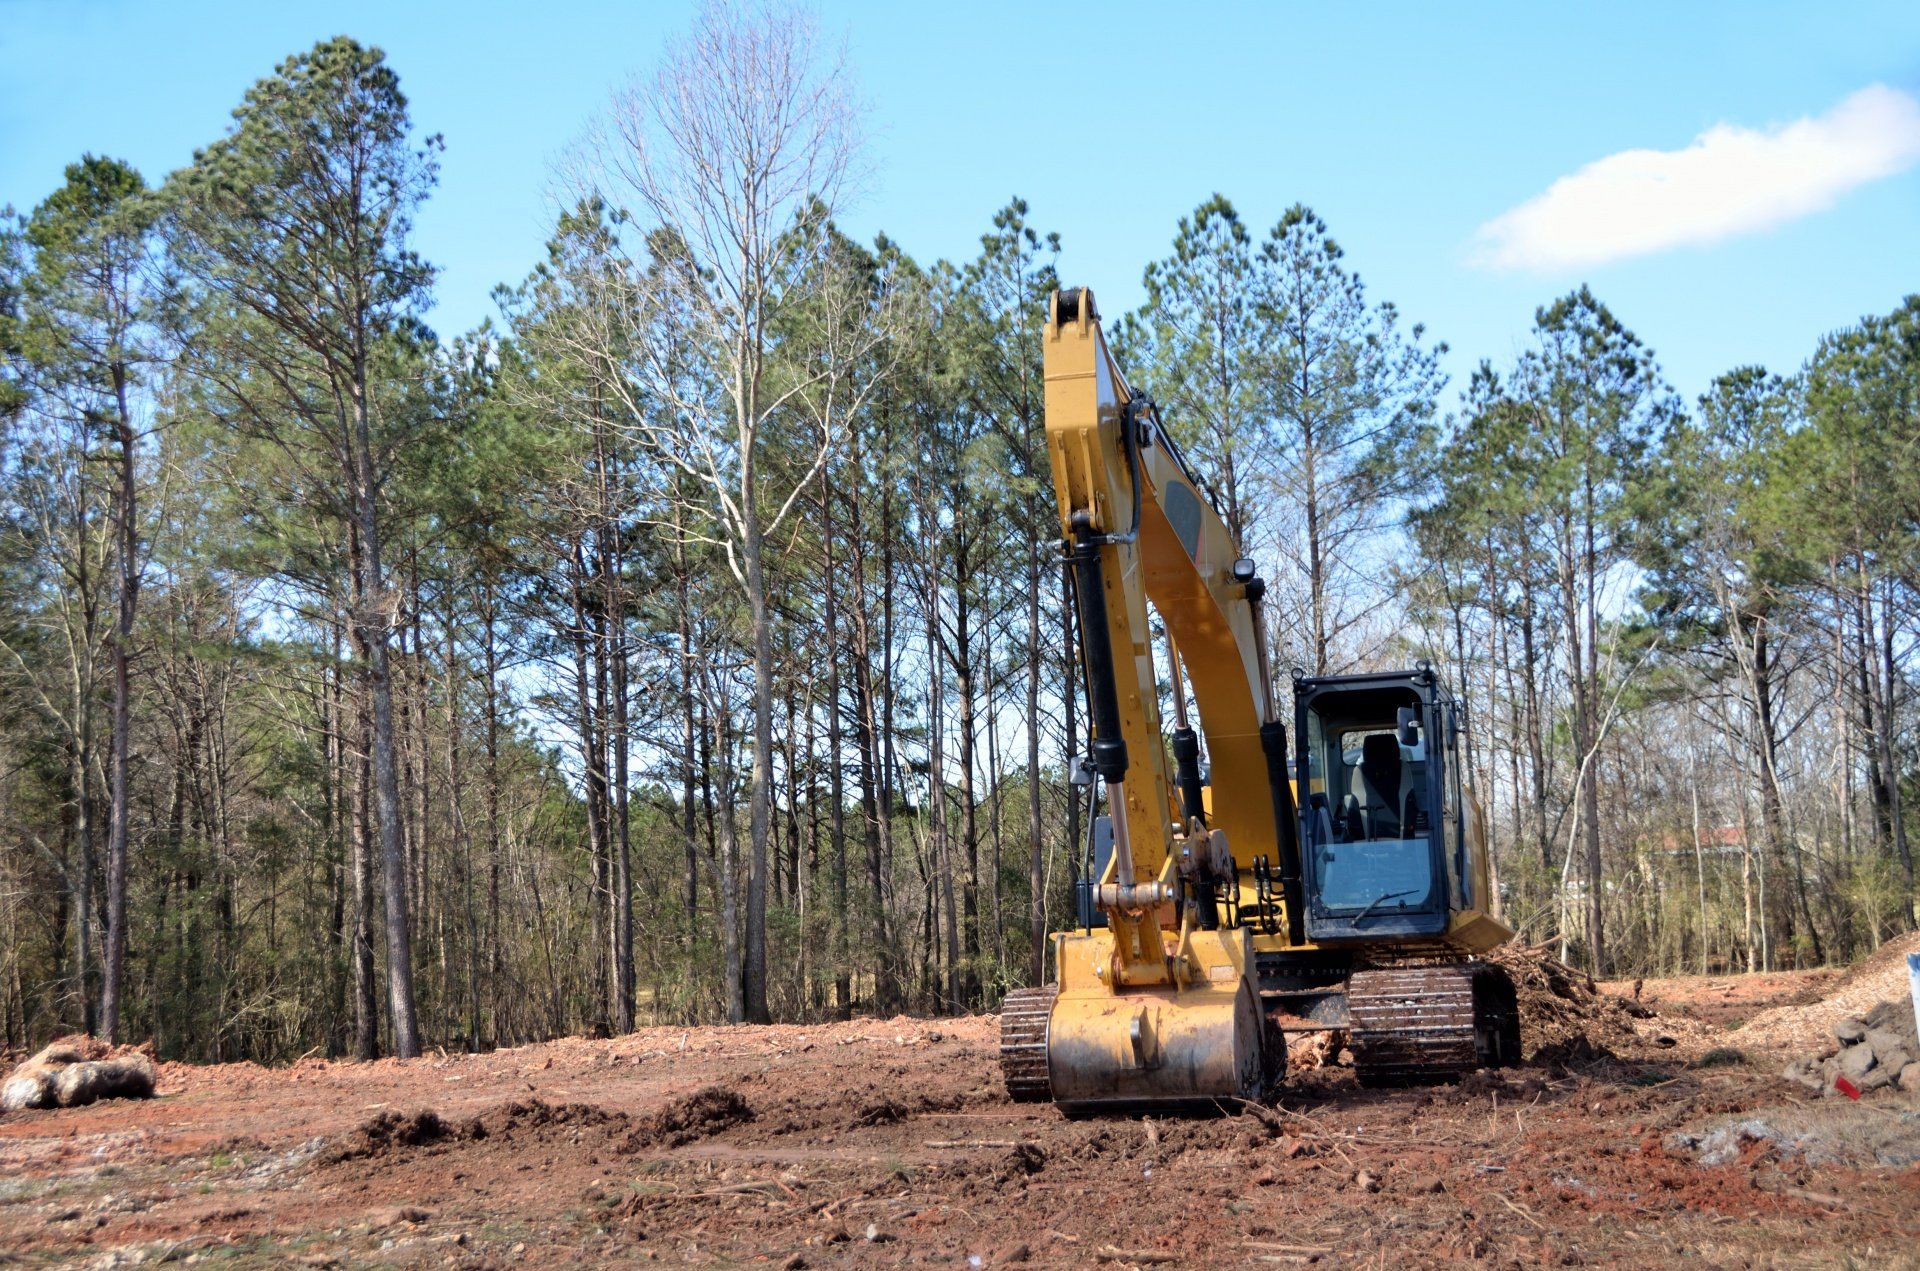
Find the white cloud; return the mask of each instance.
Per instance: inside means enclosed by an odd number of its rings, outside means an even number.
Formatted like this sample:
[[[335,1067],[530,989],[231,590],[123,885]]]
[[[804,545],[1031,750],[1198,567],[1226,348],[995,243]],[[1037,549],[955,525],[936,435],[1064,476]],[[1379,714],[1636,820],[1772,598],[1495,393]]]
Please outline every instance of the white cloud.
[[[1630,150],[1608,155],[1553,183],[1544,193],[1483,224],[1476,234],[1469,261],[1483,267],[1547,271],[1590,266],[1687,245],[1706,244],[1775,226],[1830,207],[1842,195],[1859,186],[1903,171],[1920,161],[1920,104],[1911,95],[1875,84],[1853,94],[1822,115],[1763,130],[1718,123],[1700,134],[1685,148],[1672,151]]]

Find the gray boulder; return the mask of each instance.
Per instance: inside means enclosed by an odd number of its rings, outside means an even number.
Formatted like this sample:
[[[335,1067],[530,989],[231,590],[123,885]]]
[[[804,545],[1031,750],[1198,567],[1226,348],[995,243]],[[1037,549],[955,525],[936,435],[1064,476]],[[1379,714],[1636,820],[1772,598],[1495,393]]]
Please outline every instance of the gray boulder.
[[[1865,1040],[1874,1050],[1877,1056],[1883,1057],[1904,1048],[1906,1040],[1901,1034],[1891,1030],[1880,1028],[1868,1029]]]
[[[1804,1058],[1795,1061],[1787,1066],[1783,1073],[1785,1079],[1796,1083],[1816,1092],[1821,1091],[1826,1084],[1819,1064],[1811,1059]]]

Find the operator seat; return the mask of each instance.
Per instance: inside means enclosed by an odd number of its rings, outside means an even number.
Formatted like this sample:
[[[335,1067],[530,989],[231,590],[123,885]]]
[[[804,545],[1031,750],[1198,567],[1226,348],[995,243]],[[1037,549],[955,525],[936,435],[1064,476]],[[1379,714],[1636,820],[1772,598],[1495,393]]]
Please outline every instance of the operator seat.
[[[1362,813],[1366,837],[1372,839],[1401,838],[1401,790],[1403,779],[1401,748],[1393,732],[1377,732],[1365,736],[1360,763],[1354,771],[1354,793]]]

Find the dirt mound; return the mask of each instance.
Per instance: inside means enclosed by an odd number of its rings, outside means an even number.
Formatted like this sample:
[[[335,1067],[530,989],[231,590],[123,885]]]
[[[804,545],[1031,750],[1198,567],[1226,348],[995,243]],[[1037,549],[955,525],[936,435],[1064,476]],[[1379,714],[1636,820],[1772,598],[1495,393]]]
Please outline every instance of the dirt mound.
[[[506,1103],[462,1122],[450,1122],[428,1108],[409,1113],[387,1110],[370,1118],[319,1157],[323,1165],[357,1160],[390,1158],[417,1149],[494,1140],[509,1144],[523,1138],[549,1137],[556,1131],[567,1131],[577,1137],[587,1130],[605,1135],[625,1132],[632,1122],[628,1115],[581,1103],[554,1104],[536,1099]]]
[[[1499,946],[1484,957],[1507,972],[1515,985],[1522,1026],[1522,1049],[1530,1058],[1543,1051],[1553,1058],[1602,1055],[1647,1044],[1634,1021],[1654,1018],[1654,1012],[1635,1001],[1602,993],[1592,977],[1565,964],[1542,947],[1513,944]]]
[[[716,1135],[755,1118],[756,1112],[738,1092],[722,1085],[711,1085],[673,1102],[638,1125],[623,1145],[622,1151],[635,1152],[650,1147],[674,1148]]]
[[[1777,1006],[1756,1015],[1733,1034],[1741,1045],[1804,1056],[1816,1053],[1833,1041],[1832,1029],[1846,1019],[1861,1017],[1881,1002],[1910,1000],[1906,955],[1920,951],[1920,931],[1888,941],[1867,958],[1840,975],[1820,999],[1810,1004]]]
[[[383,1111],[365,1121],[342,1141],[321,1155],[322,1164],[334,1164],[354,1160],[382,1158],[403,1150],[458,1137],[467,1137],[463,1128],[450,1125],[433,1111],[423,1109],[412,1113]]]
[[[1540,1047],[1531,1054],[1529,1061],[1536,1066],[1552,1069],[1577,1069],[1618,1060],[1618,1056],[1603,1045],[1597,1045],[1586,1036],[1577,1034],[1567,1039],[1548,1043]]]
[[[632,1122],[626,1114],[584,1103],[551,1103],[537,1099],[509,1103],[481,1115],[467,1126],[468,1136],[476,1139],[497,1138],[510,1140],[521,1134],[538,1134],[555,1130],[625,1130]]]
[[[882,1098],[872,1102],[862,1104],[855,1113],[854,1125],[866,1127],[897,1123],[906,1119],[913,1114],[907,1106],[891,1098]]]

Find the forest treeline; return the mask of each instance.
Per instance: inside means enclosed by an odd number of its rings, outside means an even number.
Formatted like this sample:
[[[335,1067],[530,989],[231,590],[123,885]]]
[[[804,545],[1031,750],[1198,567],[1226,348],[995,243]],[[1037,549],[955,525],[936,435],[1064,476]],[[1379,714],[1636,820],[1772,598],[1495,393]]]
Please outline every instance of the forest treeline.
[[[80,157],[55,192],[0,233],[0,1042],[21,1047],[73,1028],[154,1040],[167,1057],[268,1060],[497,1045],[660,1022],[979,1010],[1042,973],[1043,933],[1062,922],[1088,810],[1065,762],[1085,745],[1042,424],[1039,332],[1061,244],[1017,198],[992,217],[971,260],[921,262],[890,237],[853,241],[834,218],[844,184],[861,172],[860,114],[833,53],[803,13],[710,7],[637,85],[618,94],[560,177],[567,194],[544,259],[497,293],[498,320],[453,336],[425,325],[436,275],[413,248],[412,215],[433,192],[442,142],[415,134],[397,76],[379,51],[341,37],[293,56],[248,90],[226,132],[157,184],[116,159]],[[1180,221],[1135,313],[1107,315],[1129,377],[1151,394],[1268,580],[1273,665],[1331,672],[1434,660],[1470,704],[1470,775],[1490,816],[1501,911],[1524,933],[1608,974],[1798,966],[1855,956],[1912,923],[1917,643],[1920,635],[1920,298],[1821,337],[1791,373],[1736,367],[1688,402],[1664,381],[1654,354],[1586,287],[1542,305],[1519,355],[1449,381],[1447,347],[1368,290],[1324,221],[1298,205],[1260,232],[1217,195]]]

